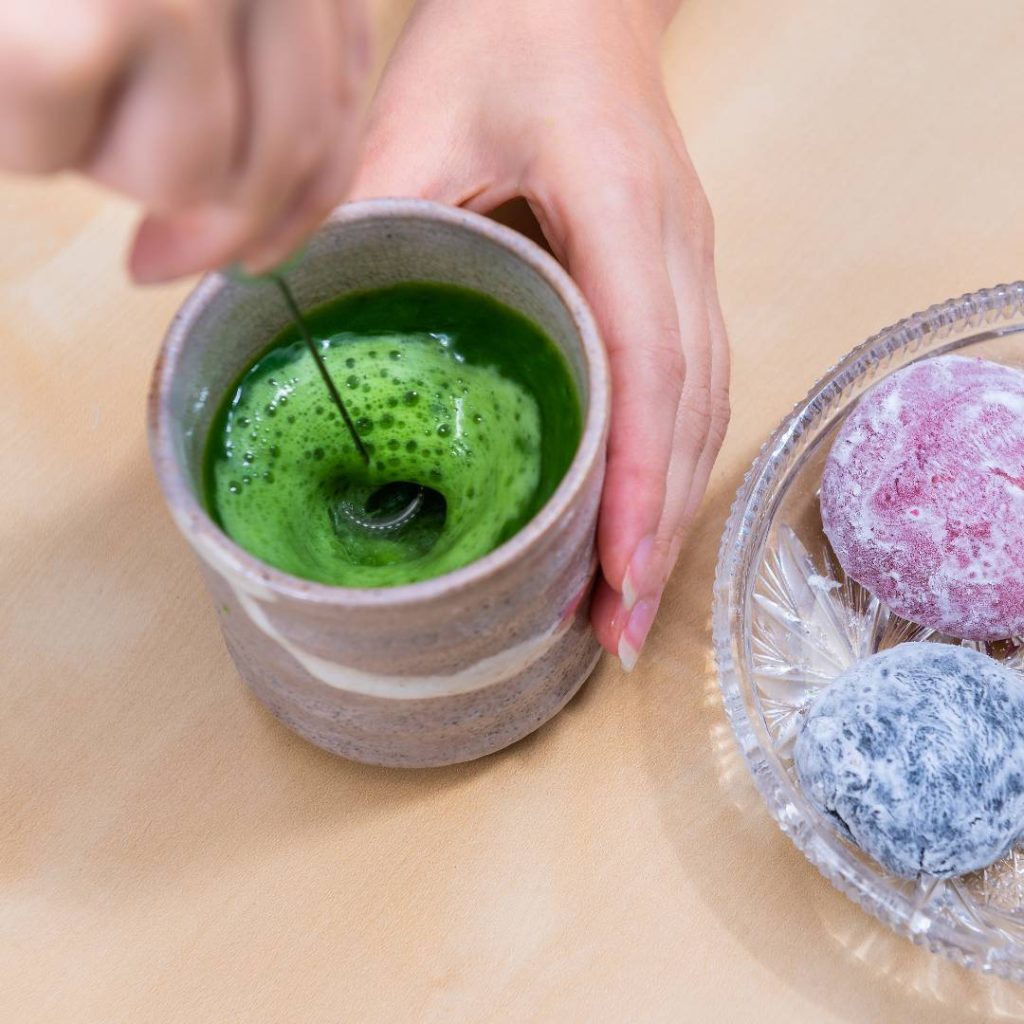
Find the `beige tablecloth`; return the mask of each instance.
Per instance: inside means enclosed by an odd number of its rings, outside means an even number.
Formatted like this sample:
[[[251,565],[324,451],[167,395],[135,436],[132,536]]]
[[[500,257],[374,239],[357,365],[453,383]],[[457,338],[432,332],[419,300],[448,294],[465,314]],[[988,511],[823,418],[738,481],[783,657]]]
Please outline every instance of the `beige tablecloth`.
[[[667,58],[676,107],[717,214],[719,282],[735,349],[735,418],[704,507],[643,660],[628,678],[609,660],[555,722],[509,751],[461,768],[407,773],[366,768],[335,759],[293,737],[250,698],[234,674],[190,554],[169,520],[147,464],[142,404],[156,345],[186,286],[140,291],[128,286],[120,264],[132,210],[74,181],[0,183],[0,707],[0,1019],[13,1023],[481,1021],[956,1022],[1024,1018],[1024,990],[964,971],[895,937],[830,888],[770,821],[737,754],[720,705],[710,652],[708,617],[715,548],[734,490],[764,437],[822,370],[875,329],[933,301],[1024,274],[1023,5],[1017,0],[688,0],[668,39]],[[406,4],[378,4],[387,39]]]

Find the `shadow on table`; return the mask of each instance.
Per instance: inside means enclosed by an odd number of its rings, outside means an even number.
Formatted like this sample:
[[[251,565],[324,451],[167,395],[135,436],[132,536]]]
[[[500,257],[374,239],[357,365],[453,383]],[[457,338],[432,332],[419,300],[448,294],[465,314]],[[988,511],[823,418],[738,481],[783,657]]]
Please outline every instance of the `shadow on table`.
[[[970,971],[899,938],[833,888],[775,826],[749,775],[722,708],[712,650],[708,609],[710,588],[684,588],[677,582],[668,600],[689,605],[671,619],[693,634],[675,639],[678,646],[705,654],[692,668],[692,701],[678,700],[678,667],[670,686],[655,686],[645,692],[644,712],[650,720],[640,732],[652,738],[647,750],[647,767],[659,797],[666,832],[687,875],[702,892],[711,913],[745,946],[752,956],[794,990],[850,1022],[927,1020],[932,1024],[962,1024],[968,1020],[1024,1019],[1024,991],[1008,982]],[[675,580],[712,580],[718,542],[739,477],[718,489],[695,526],[693,539]],[[693,806],[699,795],[706,799],[700,808]],[[705,798],[717,790],[718,801]]]

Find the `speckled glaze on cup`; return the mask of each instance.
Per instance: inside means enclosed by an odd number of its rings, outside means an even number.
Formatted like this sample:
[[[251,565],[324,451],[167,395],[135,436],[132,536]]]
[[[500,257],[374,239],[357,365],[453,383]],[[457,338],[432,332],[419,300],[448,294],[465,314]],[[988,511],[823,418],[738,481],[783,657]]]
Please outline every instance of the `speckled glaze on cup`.
[[[254,693],[283,722],[316,745],[354,760],[390,766],[434,766],[466,761],[495,751],[529,734],[558,712],[588,677],[600,653],[586,617],[596,564],[594,535],[604,467],[609,404],[608,364],[591,314],[574,284],[555,261],[527,238],[478,215],[420,200],[383,199],[343,205],[311,242],[288,278],[302,307],[308,308],[350,291],[417,279],[475,288],[516,309],[544,328],[567,357],[583,405],[584,429],[576,457],[554,494],[531,522],[495,551],[459,570],[427,581],[390,588],[354,589],[311,582],[274,569],[235,544],[211,520],[199,499],[204,445],[215,408],[240,372],[288,321],[276,289],[242,284],[217,274],[205,277],[184,304],[168,330],[153,378],[149,403],[150,447],[155,469],[176,522],[198,555],[232,659]]]

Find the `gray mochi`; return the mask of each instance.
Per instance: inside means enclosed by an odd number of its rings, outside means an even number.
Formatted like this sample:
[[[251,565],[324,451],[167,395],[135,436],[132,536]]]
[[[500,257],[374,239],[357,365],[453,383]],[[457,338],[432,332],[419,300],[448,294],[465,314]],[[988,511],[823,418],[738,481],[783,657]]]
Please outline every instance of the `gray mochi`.
[[[807,797],[862,849],[896,875],[909,878],[924,873],[940,877],[956,876],[989,865],[1006,854],[1024,830],[1024,679],[991,658],[972,649],[936,643],[906,643],[871,656],[848,669],[816,698],[796,743],[794,757],[798,779]]]

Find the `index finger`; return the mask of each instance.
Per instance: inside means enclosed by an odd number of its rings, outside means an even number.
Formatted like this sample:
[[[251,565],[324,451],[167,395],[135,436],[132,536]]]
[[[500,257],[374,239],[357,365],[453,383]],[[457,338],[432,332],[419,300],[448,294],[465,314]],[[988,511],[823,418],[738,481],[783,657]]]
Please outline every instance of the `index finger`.
[[[599,551],[605,581],[621,594],[629,563],[654,542],[665,499],[666,478],[672,450],[674,425],[684,374],[679,322],[671,282],[664,262],[660,219],[649,201],[649,189],[643,182],[619,179],[596,189],[562,188],[550,182],[530,199],[552,244],[559,251],[594,310],[607,347],[612,374],[612,408],[607,470],[599,523]]]

